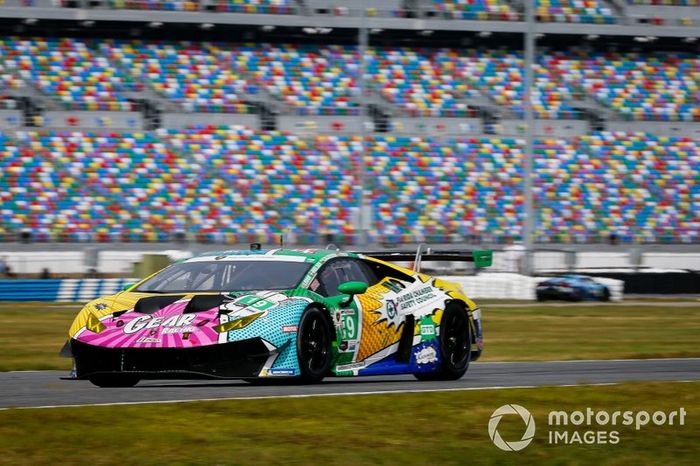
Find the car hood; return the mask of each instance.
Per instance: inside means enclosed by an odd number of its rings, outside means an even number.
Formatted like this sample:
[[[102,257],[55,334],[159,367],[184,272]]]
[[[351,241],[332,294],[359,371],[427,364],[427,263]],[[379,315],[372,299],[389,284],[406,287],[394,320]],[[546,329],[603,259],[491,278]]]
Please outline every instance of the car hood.
[[[225,294],[159,294],[126,292],[94,301],[85,306],[71,327],[70,336],[84,343],[110,348],[182,348],[228,342],[228,332],[246,327],[256,320],[288,302],[296,302],[299,298],[292,298],[286,292],[270,291],[258,291],[245,293]]]

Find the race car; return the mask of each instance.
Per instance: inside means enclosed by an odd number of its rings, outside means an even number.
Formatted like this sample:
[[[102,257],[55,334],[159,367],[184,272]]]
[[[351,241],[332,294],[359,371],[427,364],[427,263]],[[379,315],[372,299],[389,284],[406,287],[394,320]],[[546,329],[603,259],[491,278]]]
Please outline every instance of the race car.
[[[413,373],[419,380],[459,379],[467,370],[469,363],[479,358],[483,348],[480,310],[456,284],[420,273],[420,262],[432,260],[473,261],[478,268],[491,265],[492,251],[428,252],[419,248],[418,252],[357,253],[334,250],[297,250],[287,249],[231,251],[210,253],[179,261],[119,293],[89,302],[74,319],[61,355],[74,358],[73,379],[86,379],[101,387],[128,387],[144,379],[179,379],[188,378],[241,379],[251,381],[290,379],[307,383],[320,382],[325,376],[352,376]],[[414,270],[394,265],[387,260],[414,261]]]
[[[567,275],[559,277],[554,277],[538,283],[536,289],[536,294],[537,300],[542,301],[551,299],[575,301],[586,300],[592,300],[609,301],[611,296],[609,288],[587,276],[579,275]]]

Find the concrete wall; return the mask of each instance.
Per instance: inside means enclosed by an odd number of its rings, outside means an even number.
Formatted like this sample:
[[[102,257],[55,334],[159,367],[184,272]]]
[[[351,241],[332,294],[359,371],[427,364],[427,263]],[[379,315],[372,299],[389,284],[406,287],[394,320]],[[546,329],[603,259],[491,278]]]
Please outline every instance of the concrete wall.
[[[363,8],[371,8],[380,9],[385,11],[398,10],[401,6],[402,0],[382,0],[380,3],[375,0],[305,0],[305,4],[310,8],[315,10],[320,9],[326,9],[331,10],[335,8],[346,8],[350,10],[359,10]]]
[[[700,8],[690,6],[686,7],[674,6],[643,6],[629,5],[626,10],[628,15],[634,17],[638,16],[643,17],[656,17],[670,19],[674,21],[684,17],[696,20],[700,20]]]
[[[539,136],[564,137],[583,135],[589,133],[589,127],[588,122],[581,120],[535,120],[535,134]],[[506,135],[521,136],[525,136],[525,128],[523,120],[511,120],[503,119],[496,127],[496,133]]]
[[[390,134],[405,134],[426,136],[439,135],[459,136],[464,135],[478,135],[483,133],[483,126],[481,120],[476,118],[394,118],[390,120]],[[278,129],[295,133],[303,133],[360,134],[361,130],[361,118],[357,116],[283,116],[278,117]],[[367,131],[374,132],[374,127],[372,121],[366,120]]]
[[[260,124],[258,115],[248,114],[209,113],[162,113],[161,127],[168,128],[178,129],[196,125],[240,125],[248,127],[252,129],[260,129]]]
[[[404,133],[412,135],[420,135],[424,136],[431,135],[450,135],[454,136],[465,135],[475,135],[483,133],[483,127],[482,120],[475,118],[396,118],[392,119],[392,133]]]
[[[19,128],[22,124],[23,118],[21,112],[17,110],[0,110],[0,128]]]
[[[140,130],[144,127],[141,114],[137,112],[85,111],[46,111],[43,116],[43,127],[48,128],[70,128],[83,130],[84,129],[100,129]]]
[[[278,119],[278,129],[282,131],[287,131],[293,133],[307,133],[311,134],[320,133],[351,134],[360,134],[362,121],[359,116],[285,116],[281,115]],[[372,123],[368,121],[368,127]]]

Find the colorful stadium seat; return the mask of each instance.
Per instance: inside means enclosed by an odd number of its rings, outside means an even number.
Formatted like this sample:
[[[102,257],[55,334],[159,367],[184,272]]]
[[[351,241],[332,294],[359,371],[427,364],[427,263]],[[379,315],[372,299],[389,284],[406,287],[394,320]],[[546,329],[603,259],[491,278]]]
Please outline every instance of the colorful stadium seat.
[[[560,22],[579,23],[602,24],[615,24],[617,20],[611,9],[604,4],[601,0],[536,0],[536,14],[538,21],[545,22]]]
[[[121,111],[134,109],[134,105],[121,95],[120,91],[137,90],[140,86],[101,55],[86,41],[75,39],[46,39],[40,38],[30,39],[6,38],[0,40],[0,56],[3,60],[5,68],[14,72],[19,77],[33,84],[43,92],[53,97],[65,107],[84,110],[114,110]]]
[[[583,50],[577,50],[572,53],[556,53],[548,56],[546,60],[549,67],[571,85],[581,87],[603,104],[631,120],[700,121],[700,109],[698,97],[700,93],[700,57],[686,53],[658,52],[637,53],[627,52],[590,53]]]
[[[100,44],[100,48],[104,55],[130,71],[135,78],[147,83],[164,97],[180,105],[187,111],[212,111],[238,113],[249,113],[250,107],[244,100],[244,95],[257,93],[257,87],[251,84],[232,69],[222,65],[214,54],[208,49],[207,44],[183,43],[107,41]]]
[[[318,136],[306,138],[278,132],[259,132],[237,127],[202,127],[183,130],[166,130],[156,133],[19,132],[16,137],[0,136],[0,235],[30,230],[36,239],[157,241],[168,239],[177,232],[190,232],[203,241],[245,242],[256,241],[275,242],[277,234],[287,232],[303,243],[322,242],[327,235],[349,240],[354,233],[362,148],[360,138],[348,136]],[[700,142],[683,138],[657,137],[649,134],[603,132],[570,139],[541,138],[534,144],[534,191],[536,211],[536,236],[541,241],[585,241],[615,234],[625,241],[700,241]],[[370,236],[375,241],[450,241],[468,237],[489,240],[520,236],[523,217],[523,141],[505,137],[439,138],[386,135],[368,138],[364,158],[368,200],[374,214]]]
[[[477,20],[492,20],[517,21],[520,17],[507,2],[499,0],[433,0],[432,7],[441,12],[443,16],[454,19]]]

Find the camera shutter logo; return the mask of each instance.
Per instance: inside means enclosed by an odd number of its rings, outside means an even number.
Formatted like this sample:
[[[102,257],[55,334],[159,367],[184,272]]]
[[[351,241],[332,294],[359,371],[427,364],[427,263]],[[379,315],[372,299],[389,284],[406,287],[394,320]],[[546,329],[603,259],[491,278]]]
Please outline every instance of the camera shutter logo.
[[[526,408],[516,404],[508,404],[500,407],[494,411],[489,421],[488,428],[489,435],[494,444],[500,449],[506,451],[519,451],[528,446],[533,439],[535,434],[535,423],[534,418]],[[497,429],[502,417],[508,414],[516,414],[521,417],[526,426],[525,432],[520,440],[508,442],[503,440]]]

